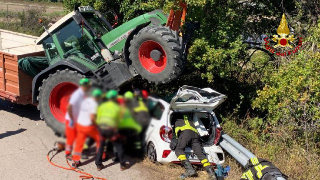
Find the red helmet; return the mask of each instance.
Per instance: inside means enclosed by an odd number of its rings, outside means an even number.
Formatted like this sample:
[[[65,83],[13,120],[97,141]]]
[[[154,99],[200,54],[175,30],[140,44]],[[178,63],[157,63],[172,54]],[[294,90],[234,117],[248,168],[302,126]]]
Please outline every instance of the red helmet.
[[[148,98],[149,94],[146,90],[142,90],[141,93],[143,98],[146,98],[144,99]]]
[[[124,103],[124,98],[122,96],[118,96],[117,99],[117,103],[118,101],[119,105],[123,105]]]

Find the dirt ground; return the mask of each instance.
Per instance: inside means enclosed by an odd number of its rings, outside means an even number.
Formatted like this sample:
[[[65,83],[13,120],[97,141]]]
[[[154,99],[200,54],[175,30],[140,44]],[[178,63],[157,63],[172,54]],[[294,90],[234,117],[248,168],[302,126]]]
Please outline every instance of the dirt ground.
[[[51,129],[47,127],[44,121],[40,120],[38,110],[33,106],[26,106],[18,105],[5,101],[0,100],[0,117],[1,121],[0,132],[0,169],[1,179],[10,179],[14,180],[26,179],[57,180],[78,179],[79,174],[71,171],[60,169],[49,164],[46,158],[47,152],[52,149],[55,141],[64,141],[64,139],[56,137]],[[119,164],[115,164],[110,160],[103,163],[108,167],[99,172],[96,169],[94,162],[94,156],[90,156],[88,160],[82,162],[84,165],[80,167],[85,171],[96,176],[107,178],[108,180],[125,179],[131,180],[142,179],[150,179],[153,175],[153,171],[149,170],[146,166],[140,164],[134,163],[136,161],[130,160],[134,164],[128,169],[122,172],[120,171]],[[64,156],[64,153],[60,153],[52,160],[59,165],[67,166]]]
[[[0,131],[0,169],[1,179],[10,179],[15,180],[26,179],[57,180],[78,179],[79,174],[71,171],[60,169],[49,164],[46,158],[47,152],[53,148],[54,141],[64,141],[64,139],[55,136],[53,132],[39,117],[39,113],[35,106],[28,105],[28,106],[14,104],[7,101],[0,100],[0,118],[1,122]],[[95,176],[106,178],[109,180],[115,180],[119,179],[128,180],[142,180],[146,179],[161,180],[165,179],[174,180],[184,171],[181,166],[172,164],[162,165],[152,163],[146,159],[145,160],[129,159],[132,164],[130,168],[124,171],[120,171],[119,164],[115,164],[110,160],[103,163],[107,167],[101,171],[97,171],[94,162],[94,154],[87,161],[83,159],[81,169]],[[53,160],[56,164],[67,166],[63,152],[57,155]],[[206,173],[198,168],[199,177],[193,179],[206,179]],[[235,177],[232,171],[229,179],[239,179],[235,170]]]
[[[46,158],[47,152],[52,149],[55,141],[64,141],[64,139],[55,136],[53,132],[39,117],[39,113],[35,106],[29,105],[27,106],[14,104],[7,101],[0,100],[0,118],[1,122],[0,131],[0,169],[1,179],[27,179],[58,180],[78,179],[79,174],[71,171],[60,169],[49,164]],[[128,159],[133,164],[130,168],[124,171],[120,171],[119,164],[115,164],[110,160],[103,163],[107,167],[101,171],[97,171],[94,162],[94,154],[87,160],[82,160],[83,165],[81,169],[95,176],[106,178],[109,180],[115,180],[119,179],[128,180],[142,180],[146,179],[161,180],[165,179],[170,180],[175,180],[184,171],[182,167],[178,165],[172,164],[161,165],[152,163],[148,160]],[[228,180],[235,180],[240,178],[241,170],[234,160],[225,163],[231,165],[231,171]],[[54,157],[53,162],[63,166],[67,166],[63,152]],[[206,173],[197,166],[199,177],[190,179],[206,179]]]

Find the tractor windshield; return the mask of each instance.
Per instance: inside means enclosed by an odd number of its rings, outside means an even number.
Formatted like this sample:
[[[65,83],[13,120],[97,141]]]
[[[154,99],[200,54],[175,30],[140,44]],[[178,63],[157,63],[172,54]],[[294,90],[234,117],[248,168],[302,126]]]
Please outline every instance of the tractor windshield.
[[[91,13],[85,13],[83,14],[82,14],[89,24],[93,29],[96,33],[98,37],[100,37],[109,32],[109,30],[107,26],[102,20],[102,19],[98,17],[98,15]]]
[[[94,43],[87,35],[84,31],[75,21],[71,21],[57,32],[55,33],[62,49],[65,55],[69,56],[72,55],[76,56],[83,59],[88,59],[95,63],[96,65],[100,64],[104,61],[101,55],[100,56],[100,51],[96,48]]]

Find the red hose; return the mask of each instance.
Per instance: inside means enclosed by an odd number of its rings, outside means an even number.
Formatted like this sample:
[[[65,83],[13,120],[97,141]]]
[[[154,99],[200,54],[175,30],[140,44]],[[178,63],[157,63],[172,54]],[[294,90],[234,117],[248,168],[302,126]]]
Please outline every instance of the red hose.
[[[68,165],[69,165],[69,169],[68,167],[64,167],[53,163],[50,158],[50,156],[49,158],[51,152],[56,151],[55,149],[51,150],[50,150],[47,155],[47,159],[50,163],[51,165],[61,168],[61,169],[70,170],[74,171],[78,173],[82,174],[84,175],[80,175],[79,178],[84,179],[92,179],[107,180],[107,179],[99,177],[95,177],[92,175],[88,173],[84,172],[72,167],[69,162],[67,158],[66,160]]]

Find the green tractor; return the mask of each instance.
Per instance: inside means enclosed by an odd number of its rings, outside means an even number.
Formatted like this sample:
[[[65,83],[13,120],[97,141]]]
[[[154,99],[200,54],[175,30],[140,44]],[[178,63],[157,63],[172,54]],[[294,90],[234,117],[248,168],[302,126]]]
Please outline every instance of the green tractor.
[[[33,80],[32,86],[33,90],[33,103],[38,103],[38,108],[40,111],[41,117],[58,135],[64,135],[64,125],[66,109],[70,95],[77,87],[79,79],[85,76],[95,79],[96,83],[106,89],[117,89],[138,76],[152,83],[166,83],[178,77],[182,72],[184,64],[186,46],[179,34],[179,30],[181,22],[181,15],[185,16],[185,13],[178,12],[178,17],[176,13],[171,11],[170,16],[163,14],[161,10],[156,10],[137,17],[121,25],[116,28],[107,21],[106,15],[99,12],[89,6],[82,6],[65,16],[54,24],[42,34],[36,42],[38,44],[42,44],[49,63],[49,67],[39,73]]]

